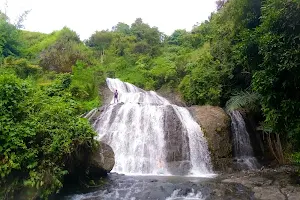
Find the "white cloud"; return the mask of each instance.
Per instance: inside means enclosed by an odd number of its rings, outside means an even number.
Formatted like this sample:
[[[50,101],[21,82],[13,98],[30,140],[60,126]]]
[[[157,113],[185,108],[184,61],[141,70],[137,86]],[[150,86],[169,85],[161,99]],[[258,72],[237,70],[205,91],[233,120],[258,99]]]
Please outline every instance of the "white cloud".
[[[185,29],[190,30],[195,23],[201,22],[207,19],[211,12],[215,11],[215,0],[131,0],[8,0],[8,6],[7,13],[10,18],[14,19],[25,10],[32,9],[24,24],[26,30],[49,33],[55,30],[59,30],[64,26],[68,26],[79,34],[82,39],[86,39],[97,30],[110,29],[119,22],[123,22],[129,24],[133,23],[136,18],[141,17],[143,21],[152,26],[156,26],[161,31],[167,34],[171,34],[175,29]],[[1,11],[3,9],[5,0],[0,0]]]

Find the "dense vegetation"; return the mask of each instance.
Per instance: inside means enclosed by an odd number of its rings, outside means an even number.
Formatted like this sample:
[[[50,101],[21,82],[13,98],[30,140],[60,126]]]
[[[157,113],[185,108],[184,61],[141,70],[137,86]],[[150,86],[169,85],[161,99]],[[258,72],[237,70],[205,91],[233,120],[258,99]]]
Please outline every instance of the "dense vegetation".
[[[65,158],[74,154],[79,146],[93,146],[93,132],[86,121],[78,116],[102,103],[98,94],[99,86],[104,83],[105,77],[116,77],[146,89],[163,90],[180,94],[189,105],[196,104],[200,105],[207,104],[222,106],[229,110],[244,108],[248,112],[257,115],[261,132],[266,135],[267,144],[275,159],[280,163],[291,161],[300,164],[300,11],[300,0],[218,0],[217,5],[218,11],[210,16],[208,20],[199,25],[193,27],[192,31],[177,30],[170,36],[163,34],[155,27],[151,27],[138,18],[131,26],[120,22],[110,30],[97,31],[83,43],[75,32],[66,27],[50,34],[37,33],[19,30],[17,25],[12,25],[4,14],[0,13],[0,97],[1,111],[0,148],[0,170],[1,178],[0,185],[10,185],[0,192],[3,196],[13,193],[14,189],[19,188],[38,191],[33,194],[45,197],[61,187],[64,174],[68,173]]]
[[[9,23],[8,18],[0,12],[0,58],[1,62],[0,73],[0,190],[0,199],[35,199],[39,197],[45,198],[58,191],[63,185],[64,177],[74,169],[74,163],[79,163],[82,158],[78,157],[82,150],[87,155],[98,146],[94,139],[95,133],[86,119],[79,117],[85,112],[100,104],[97,86],[103,81],[103,76],[97,67],[86,67],[91,61],[87,56],[89,52],[87,47],[81,42],[76,34],[67,28],[49,35],[21,31],[15,26]],[[69,72],[73,73],[56,73],[57,71]]]

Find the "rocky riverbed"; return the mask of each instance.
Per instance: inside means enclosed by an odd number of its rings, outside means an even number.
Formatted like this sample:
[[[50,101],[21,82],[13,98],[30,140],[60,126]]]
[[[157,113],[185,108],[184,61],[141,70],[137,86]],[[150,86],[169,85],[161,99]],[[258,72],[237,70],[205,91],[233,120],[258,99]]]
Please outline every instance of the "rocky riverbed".
[[[283,166],[275,169],[268,168],[256,171],[247,171],[235,173],[227,174],[220,175],[215,181],[219,181],[223,183],[235,183],[240,184],[250,189],[253,193],[255,199],[270,200],[300,200],[300,195],[299,178],[296,173],[296,169],[292,167],[288,166]]]
[[[109,174],[104,184],[100,187],[92,189],[88,191],[82,192],[77,191],[76,194],[66,194],[61,196],[60,199],[87,200],[110,200],[133,199],[140,200],[149,199],[154,200],[191,199],[200,200],[204,199],[209,200],[221,200],[232,199],[247,200],[251,199],[274,200],[300,200],[300,188],[297,183],[295,168],[286,166],[274,169],[267,168],[255,171],[246,171],[222,174],[218,174],[216,177],[212,178],[187,177],[175,176],[127,176],[113,173]]]

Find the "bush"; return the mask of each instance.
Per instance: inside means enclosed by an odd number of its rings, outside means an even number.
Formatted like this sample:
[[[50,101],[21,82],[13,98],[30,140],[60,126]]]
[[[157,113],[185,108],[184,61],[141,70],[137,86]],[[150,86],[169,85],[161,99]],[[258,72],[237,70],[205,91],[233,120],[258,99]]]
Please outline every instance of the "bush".
[[[12,57],[6,57],[4,61],[4,67],[6,68],[10,68],[14,70],[17,76],[23,79],[24,79],[30,76],[36,76],[40,74],[41,74],[42,70],[39,66],[30,64],[26,59],[16,59]]]
[[[220,105],[221,90],[222,91],[221,83],[222,85],[221,79],[222,71],[218,70],[218,63],[214,60],[209,51],[209,45],[205,44],[202,49],[199,50],[196,60],[188,64],[187,71],[190,71],[189,74],[184,77],[179,86],[179,88],[185,100],[190,104],[197,104],[202,105],[206,104],[215,105]]]
[[[1,177],[0,182],[0,198],[10,197],[11,198],[18,198],[17,193],[24,195],[28,194],[30,198],[40,197],[45,198],[49,195],[58,191],[62,186],[63,178],[68,172],[68,165],[65,164],[69,160],[76,162],[76,152],[80,149],[84,148],[87,152],[92,151],[96,144],[93,139],[95,133],[90,126],[87,120],[76,116],[78,112],[78,103],[60,93],[60,96],[52,95],[48,95],[42,90],[27,82],[20,79],[13,75],[0,75],[0,103],[1,107],[0,130],[0,173]],[[61,87],[67,87],[68,83],[68,76],[62,78]]]
[[[58,72],[63,72],[63,73],[72,71],[72,66],[76,64],[77,61],[81,60],[85,62],[90,64],[91,60],[91,52],[80,40],[77,34],[67,28],[63,28],[57,38],[57,40],[53,44],[49,46],[40,53],[40,63],[39,61],[40,66],[47,70],[52,70]]]

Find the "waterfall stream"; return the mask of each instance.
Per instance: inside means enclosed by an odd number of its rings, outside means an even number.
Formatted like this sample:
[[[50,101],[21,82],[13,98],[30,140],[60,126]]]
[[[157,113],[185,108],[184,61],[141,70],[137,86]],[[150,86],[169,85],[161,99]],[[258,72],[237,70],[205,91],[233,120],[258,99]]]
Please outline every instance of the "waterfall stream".
[[[257,169],[259,166],[257,159],[254,157],[253,148],[252,148],[250,139],[249,134],[247,131],[245,122],[240,112],[236,110],[229,113],[230,116],[232,121],[233,144],[234,150],[234,155],[238,164],[238,167],[242,169]]]
[[[207,176],[212,174],[212,169],[206,140],[200,127],[195,121],[187,109],[171,104],[170,102],[153,91],[145,91],[127,82],[123,82],[118,79],[107,78],[106,82],[109,89],[113,92],[117,89],[119,97],[118,103],[114,103],[114,99],[112,99],[110,104],[106,106],[104,110],[98,118],[93,122],[93,126],[98,134],[98,139],[108,144],[113,148],[115,155],[115,165],[112,171],[129,175],[176,175]],[[91,118],[95,111],[91,111],[86,118]]]

